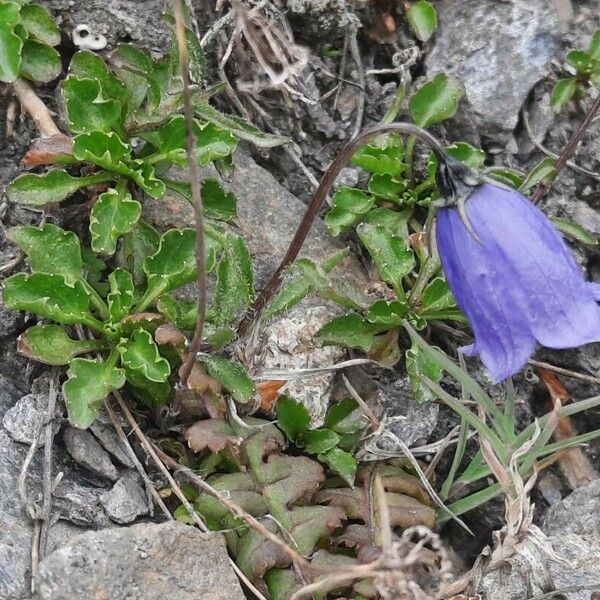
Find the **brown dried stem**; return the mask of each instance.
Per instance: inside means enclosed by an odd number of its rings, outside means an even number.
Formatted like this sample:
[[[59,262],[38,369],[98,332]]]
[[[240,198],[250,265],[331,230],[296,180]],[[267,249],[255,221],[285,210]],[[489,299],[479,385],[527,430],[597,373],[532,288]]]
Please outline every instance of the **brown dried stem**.
[[[579,143],[594,119],[595,115],[600,109],[600,93],[589,109],[584,119],[579,126],[558,157],[555,167],[557,176],[566,165],[569,160],[573,157]],[[538,203],[551,187],[551,183],[542,183],[538,185],[532,198],[532,203]]]
[[[61,135],[61,132],[56,125],[48,108],[26,81],[19,77],[12,85],[13,90],[23,108],[31,117],[35,123],[40,133],[41,137],[51,137],[55,135]]]
[[[191,189],[191,196],[195,219],[196,237],[196,256],[198,299],[198,308],[196,325],[192,340],[180,371],[180,385],[185,388],[201,345],[206,311],[206,282],[203,211],[200,183],[200,175],[196,157],[196,142],[193,129],[194,123],[191,101],[189,71],[189,59],[181,0],[173,0],[176,36],[178,45],[180,70],[183,84],[183,108],[187,132],[187,150],[188,172]]]

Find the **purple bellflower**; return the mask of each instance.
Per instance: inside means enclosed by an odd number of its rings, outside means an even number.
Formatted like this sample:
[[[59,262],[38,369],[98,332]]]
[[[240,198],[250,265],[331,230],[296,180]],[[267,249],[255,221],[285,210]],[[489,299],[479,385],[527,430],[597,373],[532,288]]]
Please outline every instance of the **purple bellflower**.
[[[586,282],[580,269],[562,238],[546,216],[519,192],[484,178],[447,156],[439,157],[438,185],[443,195],[437,217],[436,236],[439,255],[448,284],[474,332],[475,343],[461,350],[469,356],[478,355],[496,383],[520,371],[532,355],[538,342],[544,346],[557,349],[571,348],[600,340],[600,308],[596,303],[600,298],[600,285]]]

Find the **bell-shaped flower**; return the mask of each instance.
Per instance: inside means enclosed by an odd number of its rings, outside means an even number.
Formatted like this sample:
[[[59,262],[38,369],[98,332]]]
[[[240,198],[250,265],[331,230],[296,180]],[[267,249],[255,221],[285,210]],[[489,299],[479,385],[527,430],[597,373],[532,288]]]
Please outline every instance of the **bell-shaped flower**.
[[[524,367],[538,344],[555,349],[571,348],[600,340],[600,309],[596,302],[600,297],[600,285],[586,282],[580,269],[563,239],[546,216],[519,192],[489,183],[473,186],[463,197],[464,205],[442,207],[438,212],[436,234],[438,251],[446,278],[459,306],[468,319],[474,333],[475,343],[462,350],[469,355],[479,355],[496,383],[510,376]]]

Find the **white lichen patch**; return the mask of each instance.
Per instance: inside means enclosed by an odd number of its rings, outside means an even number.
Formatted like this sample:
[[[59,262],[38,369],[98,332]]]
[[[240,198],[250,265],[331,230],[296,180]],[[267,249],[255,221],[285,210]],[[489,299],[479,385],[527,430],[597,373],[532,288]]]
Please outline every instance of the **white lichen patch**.
[[[99,51],[107,47],[107,40],[105,36],[92,30],[87,24],[79,24],[72,30],[72,38],[74,45],[78,47],[81,50]]]

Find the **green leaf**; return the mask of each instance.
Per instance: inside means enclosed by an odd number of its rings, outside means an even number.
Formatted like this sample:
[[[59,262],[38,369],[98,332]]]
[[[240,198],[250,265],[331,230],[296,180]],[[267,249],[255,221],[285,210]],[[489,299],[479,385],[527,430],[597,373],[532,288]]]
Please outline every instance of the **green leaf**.
[[[578,72],[588,73],[591,61],[591,56],[586,52],[579,50],[573,50],[568,52],[566,58],[567,62],[573,66]]]
[[[409,105],[412,119],[415,124],[421,127],[428,127],[446,120],[452,117],[456,112],[458,106],[458,102],[462,94],[460,89],[455,81],[449,78],[444,74],[440,73],[426,83],[411,97]]]
[[[382,226],[363,223],[356,229],[361,241],[369,252],[374,264],[377,268],[381,278],[392,286],[400,299],[404,296],[402,279],[412,271],[416,265],[414,255],[403,238],[390,232]]]
[[[336,473],[341,476],[349,486],[353,486],[357,468],[358,466],[358,462],[352,454],[338,448],[333,448],[327,452],[318,456],[319,460],[327,465]]]
[[[363,222],[376,226],[382,226],[391,233],[399,235],[404,239],[408,240],[408,221],[412,216],[413,208],[407,208],[401,211],[392,210],[388,208],[381,207],[373,209],[363,217]]]
[[[70,196],[78,190],[87,186],[108,181],[112,178],[102,173],[85,177],[73,177],[63,170],[59,169],[54,169],[42,174],[25,174],[18,177],[6,188],[6,194],[9,201],[30,206],[43,206],[47,204],[59,202]]]
[[[577,79],[574,77],[569,77],[558,80],[552,91],[550,99],[550,105],[555,111],[560,112],[574,96],[578,87]]]
[[[22,310],[66,324],[98,324],[89,312],[89,297],[82,281],[76,281],[71,284],[66,282],[64,276],[45,273],[34,273],[30,275],[19,273],[7,279],[4,288],[4,303],[7,308],[15,310]]]
[[[270,148],[282,145],[289,141],[285,137],[273,135],[263,132],[250,123],[238,117],[224,114],[220,112],[207,102],[199,98],[194,105],[194,109],[197,115],[203,120],[210,122],[231,133],[239,138],[250,142],[260,148]]]
[[[160,240],[160,235],[157,230],[146,222],[140,219],[135,226],[131,233],[124,236],[122,240],[121,249],[119,253],[119,263],[132,273],[135,286],[141,285],[145,280],[145,273],[143,269],[143,265],[145,258],[156,253]]]
[[[535,166],[529,173],[519,189],[524,192],[528,191],[540,183],[548,183],[553,180],[557,173],[555,166],[556,164],[556,160],[550,157],[546,157]]]
[[[523,176],[516,171],[511,169],[500,167],[492,167],[487,170],[488,177],[489,176],[516,189],[522,185],[523,181]]]
[[[360,216],[368,212],[372,207],[374,203],[374,199],[368,196],[360,190],[344,186],[337,190],[332,199],[333,207],[325,216],[324,220],[331,235],[336,236],[347,231],[356,223],[360,220]]]
[[[0,81],[7,82],[12,82],[16,80],[19,75],[23,42],[20,36],[15,33],[15,28],[19,23],[20,19],[19,14],[19,8],[17,4],[13,2],[0,2]]]
[[[197,302],[193,301],[188,301],[176,299],[168,295],[162,295],[157,302],[157,309],[173,324],[180,330],[189,331],[194,330],[197,320]]]
[[[228,221],[234,221],[237,217],[237,199],[234,194],[225,190],[217,179],[209,178],[202,181],[202,200],[204,212],[208,217],[219,220]]]
[[[97,131],[109,131],[115,128],[120,129],[122,123],[121,112],[121,105],[119,101],[111,98],[105,99],[99,81],[90,79],[81,79],[70,74],[63,82],[63,92],[70,129],[75,133]]]
[[[217,267],[217,278],[212,308],[215,324],[219,326],[227,326],[233,323],[238,313],[246,309],[250,304],[253,298],[253,275],[250,255],[242,238],[237,236],[228,235],[225,246],[223,255]]]
[[[231,395],[236,402],[241,403],[246,403],[253,399],[255,394],[255,387],[254,383],[248,376],[243,367],[239,364],[215,355],[201,358],[206,368],[209,375],[219,381],[223,386]]]
[[[436,11],[432,4],[425,0],[419,0],[413,5],[409,6],[406,12],[406,18],[413,33],[418,40],[425,42],[432,36],[437,24],[437,16]]]
[[[412,347],[406,351],[406,370],[412,385],[414,398],[419,403],[436,400],[436,396],[427,386],[422,383],[422,378],[425,377],[435,382],[440,381],[443,375],[443,370],[439,363],[430,356],[421,350],[417,345],[413,343]]]
[[[117,134],[113,132],[107,133],[100,131],[92,131],[94,132],[85,133],[78,135],[74,138],[73,149],[73,156],[80,161],[87,161],[97,165],[105,169],[124,175],[129,175],[131,170],[127,163],[130,163],[130,154],[131,150],[130,146],[123,143]]]
[[[91,235],[91,246],[95,253],[110,255],[114,254],[116,250],[116,243],[120,236],[132,231],[141,214],[141,205],[137,200],[133,200],[130,194],[118,189],[109,189],[98,197],[91,210],[89,227]]]
[[[157,252],[144,260],[143,268],[147,278],[147,289],[137,309],[143,311],[157,296],[192,282],[196,277],[195,249],[196,237],[195,229],[187,228],[182,230],[173,229],[165,232],[161,238]]]
[[[456,308],[456,302],[445,280],[440,277],[436,277],[428,284],[423,293],[422,301],[419,314],[425,316],[429,313],[433,313],[442,312],[451,309]]]
[[[569,220],[555,217],[554,216],[551,220],[555,227],[565,235],[574,240],[590,246],[594,246],[598,245],[598,240],[597,236],[587,229],[577,223],[573,222]]]
[[[366,317],[369,322],[387,328],[399,327],[408,313],[409,308],[406,302],[378,300],[369,307]]]
[[[286,435],[289,440],[296,440],[306,432],[310,424],[310,416],[305,406],[301,403],[287,396],[281,396],[278,400],[276,406],[277,423],[279,427]]]
[[[162,382],[156,382],[149,379],[139,370],[134,370],[126,368],[125,370],[127,382],[134,397],[142,402],[147,406],[151,408],[164,405],[168,403],[171,397],[172,390],[171,385],[168,381]]]
[[[159,383],[166,382],[171,372],[168,361],[160,355],[158,347],[149,332],[141,328],[133,332],[131,338],[120,343],[118,347],[121,358],[121,362],[127,371],[133,371],[141,373],[144,377],[153,382]]]
[[[46,9],[38,4],[27,4],[20,9],[21,24],[24,26],[28,33],[39,41],[52,46],[57,46],[61,41],[60,30]]]
[[[446,148],[447,153],[457,159],[466,164],[472,168],[477,169],[483,166],[485,161],[486,155],[484,151],[465,142],[456,142]]]
[[[123,370],[110,364],[94,360],[74,358],[67,373],[69,378],[63,385],[63,393],[66,403],[70,423],[74,426],[85,429],[93,423],[99,411],[102,402],[106,396],[115,390],[121,388],[125,383],[125,374]]]
[[[387,174],[393,177],[396,177],[406,170],[407,166],[403,161],[404,151],[398,141],[385,146],[367,145],[360,148],[352,157],[352,163],[370,173],[383,175]],[[392,136],[391,140],[395,140]]]
[[[132,275],[127,271],[121,268],[116,268],[109,276],[110,291],[107,298],[110,323],[116,323],[130,313],[134,300],[134,285]]]
[[[592,60],[600,60],[600,29],[594,33],[589,48],[589,55]]]
[[[374,174],[371,178],[368,184],[369,193],[370,192],[378,197],[398,203],[401,195],[406,189],[407,185],[406,181],[393,178],[390,174],[384,173],[386,174]]]
[[[61,74],[62,66],[60,56],[58,52],[50,46],[44,43],[32,40],[25,40],[22,50],[22,58],[20,70],[20,75],[25,78],[36,82],[45,83],[49,82],[55,79]]]
[[[306,451],[312,454],[322,454],[334,448],[340,441],[340,436],[331,429],[317,429],[308,431],[307,431],[304,437],[304,447]]]
[[[299,277],[287,283],[284,283],[280,291],[268,305],[263,312],[262,317],[265,323],[277,315],[285,312],[296,305],[312,291],[313,287],[310,281],[304,277]]]
[[[354,313],[335,318],[325,325],[316,333],[317,338],[326,344],[332,344],[341,345],[350,348],[356,348],[368,353],[375,341],[375,333],[380,332],[380,327],[364,319],[359,315]]]
[[[330,408],[325,419],[324,425],[342,436],[351,436],[360,432],[368,425],[368,421],[362,410],[354,399],[350,398],[345,398]]]
[[[80,243],[74,232],[66,231],[51,223],[47,223],[40,227],[26,226],[13,227],[8,234],[8,238],[20,248],[29,259],[32,270],[51,274],[64,275],[66,283],[71,283],[81,278],[83,265]]]
[[[189,67],[192,80],[198,83],[202,83],[204,71],[206,66],[206,59],[204,52],[196,35],[187,25],[185,28],[185,34],[189,63]],[[171,55],[171,59],[175,66],[174,68],[176,73],[179,73],[178,63],[179,59],[178,46],[174,44]],[[171,14],[166,14],[165,19],[175,30],[175,21]],[[176,35],[174,31],[173,35]]]
[[[74,357],[80,354],[101,350],[104,346],[100,340],[73,340],[61,326],[49,324],[51,325],[38,325],[31,327],[18,337],[17,344],[17,352],[29,358],[49,365],[68,365]]]

